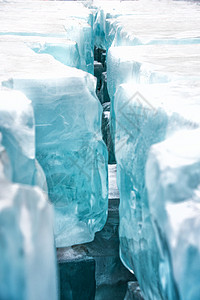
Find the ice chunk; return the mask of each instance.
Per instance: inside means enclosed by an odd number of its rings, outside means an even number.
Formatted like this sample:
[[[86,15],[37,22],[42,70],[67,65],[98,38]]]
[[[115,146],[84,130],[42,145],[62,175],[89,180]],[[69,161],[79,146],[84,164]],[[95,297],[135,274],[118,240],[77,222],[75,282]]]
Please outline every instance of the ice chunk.
[[[148,158],[146,169],[146,182],[148,190],[148,195],[150,211],[152,215],[153,223],[159,248],[159,274],[162,284],[162,288],[166,291],[167,299],[193,300],[198,298],[200,294],[200,289],[198,281],[200,274],[200,245],[198,232],[200,227],[200,205],[199,201],[200,171],[200,146],[199,142],[200,134],[200,129],[192,131],[181,131],[165,141],[152,146]]]
[[[101,230],[105,223],[107,215],[107,149],[102,139],[101,124],[102,107],[95,94],[96,80],[92,75],[74,68],[67,67],[47,55],[39,55],[27,48],[15,46],[21,54],[15,58],[12,47],[7,48],[6,42],[0,56],[0,60],[5,72],[0,77],[4,79],[3,86],[23,91],[32,102],[34,109],[36,124],[36,157],[45,171],[49,192],[49,196],[55,207],[55,228],[56,242],[58,247],[91,241],[94,237],[95,232]],[[5,55],[2,53],[5,48]]]
[[[121,85],[117,92],[115,99],[115,152],[118,170],[118,185],[120,192],[120,227],[119,231],[120,239],[120,253],[123,263],[132,271],[134,271],[146,299],[167,299],[166,292],[162,287],[161,279],[159,275],[158,245],[156,242],[155,234],[152,225],[148,202],[145,178],[145,165],[149,150],[152,144],[162,141],[167,137],[179,130],[184,128],[193,129],[198,128],[200,124],[199,119],[200,108],[199,101],[199,81],[187,88],[186,83],[159,85],[140,85],[134,88],[132,85]]]
[[[58,300],[56,265],[56,259],[53,234],[52,209],[45,196],[39,188],[24,185],[14,184],[10,182],[12,169],[7,154],[0,141],[0,225],[1,229],[0,236],[1,251],[0,272],[1,276],[0,285],[0,299],[14,299],[18,300],[49,299]]]
[[[0,286],[0,299],[7,299],[28,300],[37,299],[58,299],[57,291],[56,272],[56,264],[54,244],[53,233],[52,215],[50,207],[43,193],[37,188],[10,183],[0,180],[0,218],[1,232],[0,236],[1,250],[1,254],[0,271],[1,275]]]
[[[34,119],[33,110],[31,103],[24,94],[18,91],[0,90],[0,131],[2,134],[2,144],[6,147],[8,155],[9,155],[13,170],[12,175],[12,181],[14,182],[32,185],[37,185],[45,189],[46,187],[46,180],[43,172],[41,168],[36,160],[35,153],[35,123]]]

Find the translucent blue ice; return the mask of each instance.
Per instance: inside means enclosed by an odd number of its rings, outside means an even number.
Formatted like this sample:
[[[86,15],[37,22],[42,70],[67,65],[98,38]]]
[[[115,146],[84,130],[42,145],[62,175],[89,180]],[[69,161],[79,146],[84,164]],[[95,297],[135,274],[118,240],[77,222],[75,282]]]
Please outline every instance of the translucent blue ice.
[[[52,209],[46,198],[42,192],[38,187],[33,187],[26,185],[16,184],[10,183],[12,169],[8,157],[4,148],[0,144],[0,225],[1,229],[0,238],[1,249],[0,272],[1,276],[0,285],[0,299],[30,300],[39,299],[46,299],[58,300],[56,265],[56,258],[53,234],[53,218]]]
[[[200,292],[199,280],[200,274],[200,244],[199,240],[200,218],[199,188],[200,184],[200,131],[198,129],[191,131],[180,131],[168,139],[151,147],[147,162],[146,173],[146,181],[148,192],[149,205],[157,241],[158,245],[159,275],[161,279],[162,287],[167,296],[165,299],[195,300],[199,298]]]
[[[120,193],[120,227],[119,231],[120,239],[120,253],[122,261],[129,269],[135,273],[146,299],[167,299],[167,290],[163,288],[162,279],[159,275],[159,261],[157,240],[153,229],[149,207],[145,178],[145,166],[149,150],[152,144],[162,141],[167,137],[180,129],[186,128],[193,129],[199,127],[199,115],[200,111],[199,98],[199,81],[195,84],[190,82],[191,88],[186,87],[186,83],[175,85],[141,85],[134,88],[131,84],[127,84],[121,85],[116,94],[114,106],[115,114],[115,152],[118,170],[118,185]],[[169,299],[179,299],[175,297]]]
[[[18,91],[0,90],[0,131],[2,135],[2,144],[6,147],[11,163],[13,171],[12,172],[12,178],[11,178],[13,182],[21,183],[31,185],[37,185],[41,187],[45,190],[46,188],[46,181],[44,173],[36,159],[35,148],[35,124],[32,105],[30,100],[22,93]]]
[[[53,59],[52,56],[35,54],[32,50],[19,43],[17,48],[20,54],[16,57],[16,52],[6,43],[2,42],[0,61],[4,69],[3,86],[23,91],[32,102],[34,110],[36,125],[36,157],[43,168],[46,176],[50,198],[55,207],[55,233],[57,246],[61,247],[91,241],[94,237],[95,232],[101,230],[105,223],[107,215],[107,149],[102,139],[101,124],[102,107],[95,93],[96,79],[90,74],[78,69],[67,67]],[[20,69],[16,66],[20,65]]]

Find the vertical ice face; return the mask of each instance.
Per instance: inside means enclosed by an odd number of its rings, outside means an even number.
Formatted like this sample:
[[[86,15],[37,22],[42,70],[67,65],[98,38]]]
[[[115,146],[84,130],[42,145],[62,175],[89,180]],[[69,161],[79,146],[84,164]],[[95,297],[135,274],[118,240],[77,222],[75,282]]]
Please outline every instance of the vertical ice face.
[[[55,207],[55,226],[56,246],[61,247],[91,241],[94,237],[95,232],[101,230],[105,223],[107,215],[107,149],[102,139],[101,124],[102,107],[95,94],[96,81],[92,75],[77,69],[64,66],[49,56],[36,54],[20,44],[22,57],[18,56],[17,61],[21,69],[15,68],[16,58],[11,49],[9,54],[1,55],[1,61],[7,71],[3,77],[11,76],[11,79],[3,80],[3,85],[23,92],[32,102],[34,110],[36,126],[36,156],[44,171],[46,176],[50,198]]]
[[[53,218],[52,209],[45,196],[39,188],[18,184],[14,184],[9,181],[12,170],[4,148],[0,145],[0,239],[1,252],[0,271],[0,299],[27,300],[41,299],[48,300],[46,299],[58,300],[56,265],[56,259],[53,234]]]
[[[200,219],[199,186],[200,188],[200,142],[199,144],[200,133],[199,129],[192,131],[180,131],[165,141],[152,146],[148,156],[146,171],[146,181],[148,193],[149,205],[159,250],[159,275],[161,279],[163,289],[166,291],[167,299],[171,299],[191,300],[198,299],[200,294],[199,280],[200,272],[200,243],[199,239]]]
[[[120,192],[120,227],[119,231],[120,239],[120,248],[121,258],[124,264],[132,271],[134,271],[146,299],[168,299],[167,291],[163,287],[159,273],[159,250],[152,224],[145,179],[145,166],[150,147],[154,144],[165,139],[166,137],[183,128],[189,128],[194,129],[199,127],[199,115],[200,111],[199,100],[199,91],[198,82],[190,88],[185,88],[185,83],[181,84],[153,85],[139,85],[135,88],[131,85],[121,85],[115,97],[115,153],[117,162],[118,174],[118,184]]]
[[[94,70],[94,58],[93,53],[94,47],[93,34],[93,30],[91,26],[84,20],[80,20],[76,18],[68,18],[64,26],[66,33],[67,38],[77,42],[78,47],[80,55],[80,68],[85,71],[90,73],[93,74]]]
[[[12,169],[11,164],[6,151],[2,144],[2,135],[0,132],[0,180],[2,180],[6,179],[10,181],[12,180]]]
[[[41,168],[36,160],[35,153],[35,124],[32,105],[30,100],[22,93],[18,91],[4,90],[0,90],[0,131],[2,135],[2,144],[6,147],[11,163],[13,171],[12,174],[12,181],[14,182],[26,184],[31,185],[37,185],[45,189],[46,183],[45,177]]]

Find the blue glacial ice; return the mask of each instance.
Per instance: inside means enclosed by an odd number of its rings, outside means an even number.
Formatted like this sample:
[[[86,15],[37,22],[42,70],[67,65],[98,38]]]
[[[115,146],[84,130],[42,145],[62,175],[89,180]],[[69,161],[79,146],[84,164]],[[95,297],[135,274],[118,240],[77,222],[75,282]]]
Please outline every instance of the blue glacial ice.
[[[55,207],[55,226],[56,246],[61,247],[86,242],[93,240],[95,232],[101,230],[105,223],[107,215],[107,149],[102,139],[101,124],[102,107],[95,94],[96,82],[95,78],[90,74],[78,69],[68,67],[58,62],[48,55],[35,54],[32,50],[21,43],[15,43],[18,53],[10,47],[11,43],[2,42],[0,60],[4,70],[0,76],[4,86],[22,91],[32,102],[34,110],[36,126],[36,156],[44,171],[46,176],[50,198]]]
[[[159,252],[157,243],[151,220],[151,215],[149,208],[145,177],[145,166],[147,158],[151,145],[164,140],[175,132],[181,129],[195,129],[199,127],[199,116],[200,112],[199,97],[199,82],[192,83],[190,88],[184,82],[176,84],[140,85],[134,87],[132,84],[125,84],[120,86],[116,94],[114,107],[116,120],[115,125],[115,153],[117,162],[118,174],[118,185],[120,193],[120,227],[119,231],[120,239],[120,253],[122,261],[130,270],[134,272],[146,299],[167,299],[167,291],[163,288],[159,272]],[[179,299],[175,297],[169,299]]]
[[[10,159],[13,171],[12,172],[12,178],[11,178],[13,182],[31,185],[37,185],[41,187],[46,191],[46,181],[44,173],[36,159],[35,148],[35,124],[32,105],[30,100],[22,93],[18,91],[4,90],[0,90],[0,131],[2,135],[2,144],[6,147],[8,155]]]
[[[56,258],[53,233],[53,218],[52,209],[42,191],[37,187],[33,187],[26,185],[14,184],[9,181],[12,176],[12,168],[4,147],[0,143],[0,224],[1,230],[0,237],[1,251],[0,272],[1,276],[0,285],[0,299],[30,300],[39,299],[46,299],[58,300],[56,265]]]
[[[200,291],[199,281],[200,271],[200,244],[199,240],[200,218],[199,188],[200,184],[200,129],[190,131],[188,130],[180,131],[161,143],[156,144],[151,147],[148,157],[146,169],[146,183],[148,191],[149,206],[152,217],[155,234],[158,245],[159,275],[161,279],[162,287],[165,291],[168,299],[172,300],[176,299],[187,300],[199,299]]]

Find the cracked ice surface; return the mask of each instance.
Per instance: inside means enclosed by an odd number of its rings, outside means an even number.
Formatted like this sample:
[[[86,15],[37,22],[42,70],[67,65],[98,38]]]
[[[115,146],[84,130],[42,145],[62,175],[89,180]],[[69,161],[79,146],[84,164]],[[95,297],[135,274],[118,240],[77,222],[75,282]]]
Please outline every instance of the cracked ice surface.
[[[102,107],[95,94],[96,81],[92,75],[77,69],[64,66],[48,55],[40,55],[36,54],[22,43],[12,43],[16,47],[11,47],[11,42],[2,42],[0,59],[3,70],[0,75],[3,85],[14,89],[23,91],[32,102],[34,110],[36,126],[36,157],[43,168],[46,176],[49,192],[49,196],[55,208],[55,229],[56,243],[58,247],[66,246],[91,241],[94,237],[95,232],[101,230],[105,223],[107,215],[107,150],[101,136],[101,121]]]
[[[198,299],[200,294],[199,280],[200,272],[199,266],[200,264],[200,243],[199,239],[200,217],[199,189],[200,185],[200,131],[199,129],[192,131],[180,131],[168,139],[163,142],[153,145],[149,153],[146,169],[146,181],[148,192],[149,205],[155,232],[158,243],[159,257],[159,275],[161,279],[163,289],[166,291],[167,299],[178,299],[187,300]]]
[[[114,45],[132,45],[151,42],[155,39],[157,43],[167,43],[167,39],[171,38],[173,43],[180,43],[174,38],[183,38],[182,43],[187,42],[186,38],[188,37],[191,42],[191,38],[199,37],[198,31],[199,6],[193,3],[184,2],[178,3],[175,1],[145,1],[139,0],[141,1],[94,1],[92,7],[96,8],[96,13],[94,22],[95,40],[95,45],[101,48],[108,49],[114,41]],[[181,37],[181,32],[184,35]]]
[[[33,37],[37,37],[40,43],[45,42],[45,37],[58,38],[54,41],[53,39],[49,40],[50,44],[46,43],[46,48],[41,50],[44,53],[49,53],[62,62],[71,66],[78,67],[88,72],[93,73],[93,33],[92,29],[93,23],[93,16],[91,11],[84,7],[81,3],[71,2],[46,2],[40,1],[24,3],[17,1],[15,6],[12,2],[6,2],[1,5],[0,16],[0,35],[5,35],[30,36],[29,40]],[[77,59],[75,53],[78,51],[80,58],[79,64],[76,64]],[[69,44],[66,39],[76,42],[76,45]]]
[[[122,261],[129,269],[135,273],[146,299],[167,299],[167,290],[164,289],[159,274],[159,265],[158,246],[152,224],[149,208],[145,177],[145,167],[146,161],[151,145],[164,140],[175,132],[181,129],[194,129],[199,127],[199,116],[200,112],[199,97],[199,81],[191,83],[191,87],[186,86],[186,82],[174,84],[158,85],[139,85],[134,87],[130,84],[125,84],[120,86],[116,94],[115,109],[116,118],[115,127],[115,149],[118,171],[118,185],[120,193],[120,253]],[[176,297],[168,299],[178,299]]]
[[[1,230],[0,237],[1,251],[0,272],[1,276],[0,285],[0,299],[30,300],[39,299],[48,299],[57,300],[56,258],[55,251],[53,233],[52,210],[45,196],[39,188],[18,184],[14,184],[9,181],[12,176],[12,168],[4,148],[0,143],[0,224]]]

